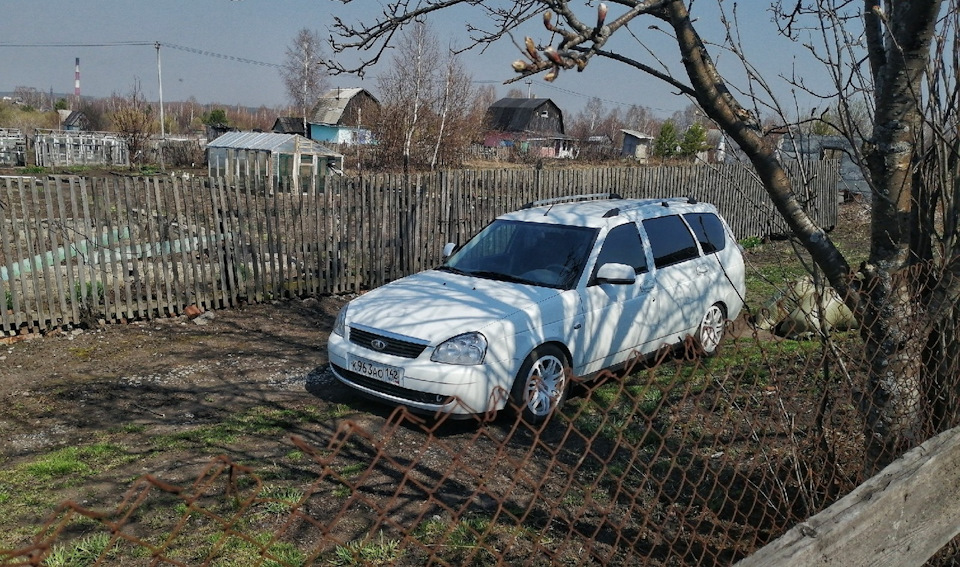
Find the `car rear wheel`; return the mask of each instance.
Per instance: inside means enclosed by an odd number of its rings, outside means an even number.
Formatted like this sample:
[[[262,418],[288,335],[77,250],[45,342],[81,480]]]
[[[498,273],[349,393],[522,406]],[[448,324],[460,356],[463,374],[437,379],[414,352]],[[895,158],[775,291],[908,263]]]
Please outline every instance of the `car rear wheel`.
[[[516,378],[511,394],[512,401],[518,406],[522,419],[531,424],[541,424],[564,405],[569,387],[568,364],[565,354],[557,346],[544,345],[535,349],[524,362]]]
[[[696,342],[700,352],[707,356],[711,356],[715,355],[724,335],[726,324],[726,317],[722,304],[716,303],[711,306],[704,314],[696,335]]]

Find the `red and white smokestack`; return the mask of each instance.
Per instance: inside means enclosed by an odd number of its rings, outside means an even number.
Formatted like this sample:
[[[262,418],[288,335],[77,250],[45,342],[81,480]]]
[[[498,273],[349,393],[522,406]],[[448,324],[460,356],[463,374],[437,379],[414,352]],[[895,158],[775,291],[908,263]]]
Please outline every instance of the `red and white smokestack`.
[[[80,98],[80,60],[78,56],[75,61],[75,85],[74,94],[77,104],[79,104]]]

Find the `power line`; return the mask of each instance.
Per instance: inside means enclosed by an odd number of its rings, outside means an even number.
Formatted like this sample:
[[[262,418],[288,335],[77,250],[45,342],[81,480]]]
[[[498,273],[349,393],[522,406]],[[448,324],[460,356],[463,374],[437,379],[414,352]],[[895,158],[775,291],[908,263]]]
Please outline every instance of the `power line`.
[[[238,62],[271,67],[281,68],[284,65],[266,62],[224,54],[188,47],[163,42],[159,42],[161,46],[201,55],[229,60]]]
[[[71,48],[90,47],[107,47],[156,46],[159,42],[160,46],[215,58],[256,65],[280,68],[281,64],[265,62],[247,58],[213,52],[196,48],[163,42],[127,41],[120,41],[116,42],[80,43],[57,42],[35,43],[22,43],[0,42],[0,47],[39,48],[58,48],[67,47]]]
[[[0,42],[0,47],[26,47],[31,48],[44,47],[106,47],[129,46],[152,46],[155,42],[133,41],[123,41],[121,42],[76,43],[22,43]]]
[[[559,87],[553,84],[546,82],[538,83],[538,85],[566,94],[587,99],[597,99],[605,103],[612,104],[628,108],[632,106],[641,106],[649,109],[666,113],[673,113],[674,110],[657,107],[653,107],[646,104],[636,103],[628,103],[621,101],[599,97]],[[499,80],[473,80],[472,82],[476,84],[501,84],[504,82]]]

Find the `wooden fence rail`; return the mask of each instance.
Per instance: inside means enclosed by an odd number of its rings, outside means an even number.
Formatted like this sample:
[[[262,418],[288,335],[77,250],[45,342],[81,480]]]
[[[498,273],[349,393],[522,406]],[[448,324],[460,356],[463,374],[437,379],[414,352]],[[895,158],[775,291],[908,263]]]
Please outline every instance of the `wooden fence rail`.
[[[793,528],[776,540],[737,564],[737,567],[833,567],[898,567],[923,565],[960,533],[960,509],[954,499],[960,490],[960,429],[954,428],[928,440],[909,452],[826,509]],[[939,564],[955,564],[955,556],[952,561]]]
[[[444,242],[463,242],[496,216],[534,200],[581,193],[616,192],[623,196],[661,198],[690,195],[716,203],[739,238],[786,231],[752,172],[733,165],[646,168],[450,171],[420,175],[382,175],[359,178],[324,177],[322,186],[299,184],[308,191],[272,191],[262,179],[230,185],[220,178],[130,177],[87,178],[71,176],[0,178],[0,288],[7,306],[0,310],[0,328],[7,334],[27,329],[173,315],[194,304],[210,309],[280,297],[350,292],[374,286],[437,265]],[[800,184],[809,212],[821,226],[834,226],[837,212],[836,162],[814,162],[804,173],[807,184]]]

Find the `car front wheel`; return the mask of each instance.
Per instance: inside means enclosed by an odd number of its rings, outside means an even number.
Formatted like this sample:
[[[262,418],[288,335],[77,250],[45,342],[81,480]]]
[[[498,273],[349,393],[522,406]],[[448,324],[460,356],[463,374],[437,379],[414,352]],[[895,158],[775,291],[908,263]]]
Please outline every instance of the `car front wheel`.
[[[726,322],[726,316],[721,305],[717,303],[708,308],[702,319],[696,335],[696,341],[700,351],[707,356],[711,356],[715,355],[725,332]]]
[[[511,399],[519,408],[523,420],[531,424],[541,424],[564,405],[569,387],[568,364],[565,354],[557,346],[545,345],[535,349],[524,362],[516,378],[511,394]]]

